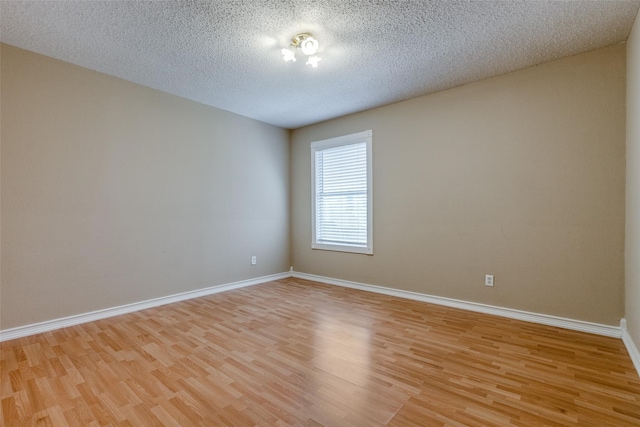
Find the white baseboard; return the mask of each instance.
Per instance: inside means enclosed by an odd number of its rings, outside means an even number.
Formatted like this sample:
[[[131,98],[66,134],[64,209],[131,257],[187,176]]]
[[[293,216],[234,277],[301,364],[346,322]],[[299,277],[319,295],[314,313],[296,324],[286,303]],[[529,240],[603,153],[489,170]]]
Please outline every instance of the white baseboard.
[[[638,374],[640,377],[640,352],[631,337],[627,330],[626,325],[626,320],[622,319],[621,323],[622,335],[622,339],[626,347],[631,359]]]
[[[276,280],[293,277],[329,284],[425,302],[444,306],[489,314],[536,323],[618,338],[622,338],[625,344],[636,369],[640,376],[640,353],[626,330],[624,320],[621,321],[621,327],[616,327],[547,315],[465,301],[372,285],[354,282],[297,272],[290,271],[282,273],[205,288],[120,306],[14,328],[0,331],[0,342],[28,336],[67,327],[181,301],[241,288]]]
[[[384,287],[324,277],[305,273],[293,272],[292,277],[334,285],[419,301],[477,312],[546,325],[611,337],[622,338],[622,331],[620,327],[599,324],[559,317],[500,307],[430,295]]]
[[[291,272],[287,272],[220,285],[143,301],[91,312],[9,329],[0,331],[0,342],[6,341],[76,325],[142,310],[168,304],[204,296],[241,288],[267,282],[291,277]]]

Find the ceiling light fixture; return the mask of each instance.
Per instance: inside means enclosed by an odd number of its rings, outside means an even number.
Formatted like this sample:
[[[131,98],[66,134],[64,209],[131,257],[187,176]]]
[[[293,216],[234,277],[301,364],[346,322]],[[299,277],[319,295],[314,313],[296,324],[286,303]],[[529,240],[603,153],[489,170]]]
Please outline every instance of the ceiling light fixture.
[[[316,55],[319,45],[318,41],[311,34],[305,33],[301,33],[292,38],[290,46],[281,50],[284,60],[295,62],[296,60],[295,53],[298,48],[308,57],[306,64],[316,68],[321,58]]]

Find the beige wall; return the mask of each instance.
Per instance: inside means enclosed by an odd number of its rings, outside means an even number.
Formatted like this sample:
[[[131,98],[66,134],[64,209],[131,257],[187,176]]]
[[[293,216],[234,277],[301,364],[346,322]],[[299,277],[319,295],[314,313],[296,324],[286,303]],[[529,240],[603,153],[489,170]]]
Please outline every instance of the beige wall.
[[[295,271],[617,326],[624,309],[625,45],[618,45],[416,99],[329,121],[292,132],[292,260]],[[311,250],[310,167],[309,142],[365,130],[373,129],[374,255],[370,256]],[[495,288],[484,287],[484,274],[495,274]]]
[[[431,95],[293,131],[290,166],[287,131],[3,44],[1,54],[0,193],[1,225],[0,330],[288,270],[290,258],[297,271],[613,325],[624,313],[625,46],[619,45]],[[309,142],[368,129],[374,130],[374,257],[311,250]],[[626,314],[634,340],[639,343],[640,271],[636,263],[627,261]],[[636,259],[640,250],[638,189],[627,186],[627,258]],[[628,119],[628,182],[640,183],[640,128]],[[638,117],[638,71],[629,73],[628,117]],[[638,69],[638,24],[627,47],[629,70]],[[496,274],[496,287],[483,287],[484,273]],[[258,266],[250,267],[250,255],[258,255]]]
[[[14,327],[225,283],[289,271],[289,138],[288,131],[3,44],[1,52],[1,198],[1,330]],[[258,265],[250,266],[250,255],[258,255]]]
[[[627,144],[626,209],[626,294],[625,298],[626,304],[625,314],[629,332],[637,348],[640,348],[640,18],[637,18],[627,44]]]

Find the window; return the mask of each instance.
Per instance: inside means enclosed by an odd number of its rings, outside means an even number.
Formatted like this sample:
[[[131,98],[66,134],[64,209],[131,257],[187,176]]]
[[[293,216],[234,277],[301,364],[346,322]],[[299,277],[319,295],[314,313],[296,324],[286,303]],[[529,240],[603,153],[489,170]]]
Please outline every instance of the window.
[[[372,229],[372,193],[371,188],[372,130],[311,143],[312,183],[312,248],[369,254],[373,254]]]

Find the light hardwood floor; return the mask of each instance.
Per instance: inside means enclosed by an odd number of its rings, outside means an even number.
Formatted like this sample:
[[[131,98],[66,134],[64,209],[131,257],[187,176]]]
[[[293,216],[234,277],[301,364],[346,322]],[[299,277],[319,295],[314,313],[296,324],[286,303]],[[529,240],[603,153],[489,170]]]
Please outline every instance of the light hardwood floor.
[[[286,279],[1,343],[1,419],[6,426],[36,425],[49,426],[191,426],[382,426],[640,426],[640,381],[621,340],[554,328],[295,279]]]

